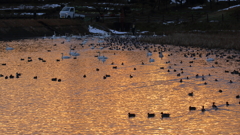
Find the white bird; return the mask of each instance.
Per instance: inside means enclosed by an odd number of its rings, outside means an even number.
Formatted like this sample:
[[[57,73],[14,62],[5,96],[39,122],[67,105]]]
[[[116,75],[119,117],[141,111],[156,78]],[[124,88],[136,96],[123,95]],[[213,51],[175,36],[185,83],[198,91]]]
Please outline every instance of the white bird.
[[[149,61],[150,62],[155,62],[155,60],[150,58]]]
[[[68,42],[72,41],[71,40],[71,37],[69,37],[65,40]]]
[[[56,39],[56,34],[54,30],[54,35],[52,35],[51,39]]]
[[[43,38],[44,39],[48,38],[46,36],[46,33]]]
[[[155,31],[153,36],[157,36],[155,33]]]
[[[6,46],[6,50],[13,50],[15,48],[10,47],[9,48],[7,43]]]
[[[152,52],[148,52],[147,55],[148,56],[152,56]]]
[[[100,52],[98,52],[99,54],[98,59],[100,60],[105,59],[105,60],[109,58],[105,56],[100,56]]]
[[[74,56],[79,56],[80,54],[76,52],[72,52],[71,50],[73,49],[71,49],[72,45],[71,44],[70,49],[69,55]]]
[[[67,33],[64,34],[66,35],[61,36],[61,38],[67,38]]]
[[[159,56],[161,59],[165,56],[162,54],[162,51],[159,52]]]
[[[80,54],[76,52],[72,52],[70,48],[70,50],[69,55],[74,56],[80,56]]]
[[[207,58],[206,61],[214,61],[214,58]]]
[[[107,59],[102,59],[100,60],[104,63],[106,60]]]
[[[63,56],[63,53],[61,53],[62,55],[62,59],[70,59],[72,57],[68,56]]]

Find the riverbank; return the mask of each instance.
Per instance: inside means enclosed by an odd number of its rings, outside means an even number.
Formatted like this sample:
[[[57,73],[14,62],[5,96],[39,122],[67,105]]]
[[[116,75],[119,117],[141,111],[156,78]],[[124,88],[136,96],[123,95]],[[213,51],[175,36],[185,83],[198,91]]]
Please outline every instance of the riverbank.
[[[240,41],[238,40],[240,35],[240,24],[230,25],[230,23],[198,23],[193,26],[193,23],[175,24],[170,24],[166,25],[155,23],[144,24],[142,23],[136,23],[136,27],[138,31],[147,31],[148,38],[142,38],[141,41],[150,43],[161,44],[167,44],[189,46],[215,48],[233,49],[240,50]],[[108,30],[108,28],[113,29],[115,28],[114,23],[109,22],[105,23],[97,23],[95,22],[91,23],[87,23],[82,20],[78,19],[8,19],[4,20],[0,20],[0,40],[9,40],[40,37],[46,36],[51,37],[54,33],[54,32],[58,35],[72,34],[76,35],[81,34],[89,34],[88,26],[91,25],[99,29]],[[167,36],[159,38],[159,36],[156,37],[152,36],[155,32],[156,35],[167,35]]]
[[[5,20],[0,20],[0,40],[6,40],[17,39],[26,38],[46,36],[51,36],[54,34],[54,30],[57,35],[65,35],[66,33],[73,34],[82,34],[86,33],[87,34],[89,33],[87,25],[81,20],[79,19],[29,19],[3,19]]]
[[[159,38],[160,37],[150,37],[141,39],[141,41],[149,43],[162,44],[169,44],[183,46],[202,47],[206,48],[210,48],[210,49],[214,48],[229,49],[233,49],[240,50],[240,39],[239,41],[240,33],[238,32],[221,32],[219,33],[178,33],[170,34],[170,35]]]

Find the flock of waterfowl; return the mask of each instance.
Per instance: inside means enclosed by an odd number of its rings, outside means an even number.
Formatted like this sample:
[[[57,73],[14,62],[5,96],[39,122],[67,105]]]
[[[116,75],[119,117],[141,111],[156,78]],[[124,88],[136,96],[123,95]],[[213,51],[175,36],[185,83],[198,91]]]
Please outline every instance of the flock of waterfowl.
[[[111,50],[127,51],[140,50],[145,50],[146,56],[150,59],[147,62],[143,60],[138,64],[144,65],[149,62],[157,62],[152,57],[153,53],[157,53],[162,61],[164,61],[164,57],[171,57],[175,53],[182,53],[184,58],[192,58],[189,62],[189,67],[193,66],[196,59],[205,59],[206,62],[212,62],[212,69],[219,64],[217,59],[223,59],[226,63],[230,63],[232,61],[240,62],[240,54],[236,51],[232,51],[234,54],[229,55],[231,50],[226,50],[222,51],[210,49],[200,48],[195,49],[191,47],[176,46],[180,49],[176,50],[172,50],[165,45],[152,44],[140,42],[139,38],[136,37],[134,38],[130,36],[110,36],[103,38],[96,37],[90,36],[87,36],[78,38],[79,42],[80,42],[78,46],[69,46],[69,56],[64,56],[64,53],[62,53],[61,60],[70,59],[74,56],[73,58],[80,57],[80,53],[77,52],[78,48],[89,47],[91,49],[100,48],[97,53],[99,54],[94,56],[103,62],[104,62],[109,58],[101,54],[100,50],[106,49]],[[174,66],[184,63],[181,61],[178,63],[172,63],[168,59],[165,63],[170,65],[166,67],[158,67],[163,70],[166,69],[166,72],[176,72],[176,76],[180,77],[179,82],[180,83],[184,82],[191,79],[189,76],[181,78],[185,71],[183,66],[180,71],[174,69]],[[195,78],[201,78],[202,81],[204,81],[203,85],[208,85],[208,82],[206,81],[206,77],[211,77],[211,74],[205,75],[200,75],[197,72]],[[226,70],[221,73],[229,73],[240,76],[239,68],[232,71]],[[87,44],[89,39],[90,40],[95,38],[99,38],[98,42],[97,44],[91,43]],[[161,112],[161,118],[165,118],[170,117],[170,114]],[[137,114],[128,112],[128,118],[133,118],[137,116]],[[211,108],[216,110],[219,108],[213,100]],[[155,117],[155,113],[149,113],[146,115],[149,119]],[[188,110],[191,111],[198,110],[197,107],[189,106]],[[10,51],[15,48],[10,47],[6,43],[6,51]],[[1,75],[0,77],[5,77],[5,79],[14,78],[14,75],[7,76]],[[66,39],[60,43],[63,44],[66,42],[71,42],[71,39],[66,37]],[[60,82],[63,81],[59,78],[53,78],[50,80]],[[229,80],[229,85],[234,82],[239,83],[239,80]],[[187,96],[194,97],[194,92],[190,92]],[[202,105],[201,111],[204,112],[208,110]],[[116,65],[112,61],[113,69],[118,69]],[[16,78],[19,78],[21,75],[21,73],[16,73]],[[105,79],[112,75],[107,74],[102,78]],[[52,41],[58,37],[55,34],[52,38]],[[226,106],[232,105],[227,100],[226,102]],[[39,58],[43,62],[47,62],[43,58]],[[239,99],[239,95],[235,95],[237,96],[232,98]],[[29,57],[28,62],[32,61],[31,57]],[[85,78],[88,76],[84,73],[83,78]],[[133,75],[130,74],[129,77],[133,79]],[[33,79],[37,79],[38,77],[34,75]],[[218,78],[212,78],[216,81],[218,81]],[[170,53],[168,55],[163,53],[166,52]],[[99,68],[96,68],[96,71],[99,71]],[[45,36],[42,40],[46,40]],[[224,91],[219,90],[220,93]],[[205,50],[208,53],[204,53]],[[61,61],[59,58],[57,61]],[[124,63],[120,64],[124,66]],[[149,38],[148,36],[144,38]],[[136,70],[136,67],[133,69]]]

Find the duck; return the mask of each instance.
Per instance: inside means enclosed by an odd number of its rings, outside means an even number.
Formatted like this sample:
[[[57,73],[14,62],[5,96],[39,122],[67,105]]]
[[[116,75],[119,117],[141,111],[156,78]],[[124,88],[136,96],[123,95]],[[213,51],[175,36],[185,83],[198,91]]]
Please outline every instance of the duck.
[[[57,81],[57,78],[52,78],[52,81]]]
[[[215,105],[215,101],[214,103],[213,101],[212,108],[216,110],[217,109],[219,108]]]
[[[203,105],[201,111],[204,112],[206,111],[204,107]]]
[[[161,116],[162,118],[167,117],[165,118],[170,117],[170,114],[161,112]]]
[[[15,77],[11,74],[9,77],[11,79]]]
[[[192,110],[196,110],[196,107],[193,107],[189,106],[189,110],[191,111]]]
[[[133,118],[137,115],[130,113],[128,113],[128,116],[129,118]]]
[[[148,113],[148,118],[152,118],[156,116],[155,115],[154,113]]]
[[[193,96],[193,92],[187,94],[190,96]]]
[[[162,51],[159,52],[159,56],[161,59],[165,56],[162,54]]]

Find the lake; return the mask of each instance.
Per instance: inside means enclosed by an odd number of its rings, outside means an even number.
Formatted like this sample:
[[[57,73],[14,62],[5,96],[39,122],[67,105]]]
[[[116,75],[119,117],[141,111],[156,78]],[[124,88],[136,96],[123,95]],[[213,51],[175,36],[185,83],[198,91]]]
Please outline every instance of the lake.
[[[81,135],[102,134],[106,135],[119,134],[135,134],[139,135],[156,134],[240,134],[240,99],[235,97],[240,94],[240,78],[239,74],[240,66],[240,52],[233,50],[198,48],[167,45],[140,43],[135,39],[114,37],[111,43],[107,45],[107,40],[105,41],[98,37],[83,37],[80,39],[72,38],[68,40],[61,38],[52,39],[46,38],[15,40],[7,42],[0,41],[0,74],[2,74],[0,91],[0,134],[64,134]],[[61,59],[62,55],[69,56],[70,46],[74,49],[72,52],[78,52],[80,56],[73,56],[69,59]],[[161,112],[170,114],[170,118],[161,118]],[[108,58],[104,60],[98,59],[99,54]],[[154,117],[148,119],[148,113],[155,113]],[[14,50],[6,50],[6,43]],[[128,113],[135,114],[135,117],[129,118]],[[163,58],[159,58],[159,52],[162,50]],[[196,107],[196,110],[189,110],[189,106]],[[218,109],[211,107],[214,101]],[[147,50],[152,51],[151,56],[147,56],[148,52]],[[207,61],[207,58],[213,58],[213,61]],[[201,111],[203,105],[206,111]],[[149,62],[150,59],[154,59],[154,62]],[[227,101],[230,106],[225,106]],[[189,93],[193,93],[192,97]]]

